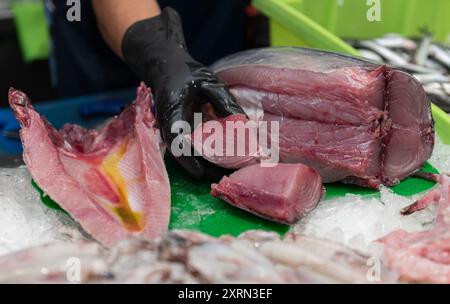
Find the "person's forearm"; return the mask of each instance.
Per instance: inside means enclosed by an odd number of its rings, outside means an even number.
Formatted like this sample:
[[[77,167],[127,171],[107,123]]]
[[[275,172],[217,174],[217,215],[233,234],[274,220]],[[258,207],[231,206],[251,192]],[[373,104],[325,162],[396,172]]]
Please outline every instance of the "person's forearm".
[[[138,21],[153,17],[160,14],[160,8],[156,0],[92,0],[93,7],[96,15],[99,28],[102,35],[108,44],[118,56],[122,57],[122,51],[121,47],[123,37],[127,29],[133,24]]]

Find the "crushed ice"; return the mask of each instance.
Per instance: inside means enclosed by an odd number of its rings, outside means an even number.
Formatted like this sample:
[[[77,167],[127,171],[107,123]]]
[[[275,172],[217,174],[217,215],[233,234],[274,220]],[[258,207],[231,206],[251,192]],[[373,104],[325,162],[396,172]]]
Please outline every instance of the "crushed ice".
[[[437,135],[436,138],[436,142],[434,150],[432,156],[429,160],[429,163],[439,170],[440,172],[445,173],[450,173],[450,146],[448,145],[443,144],[438,137]]]
[[[69,234],[76,233],[75,225],[68,215],[49,209],[40,203],[39,193],[35,190],[31,184],[31,177],[28,171],[25,167],[10,169],[0,169],[0,255],[6,254],[29,247],[43,244],[54,241],[64,241],[70,239]]]
[[[372,242],[394,230],[401,229],[412,231],[427,229],[433,222],[435,210],[431,208],[407,217],[402,217],[399,210],[415,201],[420,195],[409,198],[396,195],[388,189],[383,188],[380,197],[368,196],[348,195],[342,198],[321,202],[317,208],[296,225],[293,229],[304,234],[328,239],[348,245],[353,248],[368,253],[372,253],[380,249]],[[31,186],[31,179],[28,170],[24,167],[13,169],[0,169],[0,255],[6,254],[25,248],[55,241],[66,241],[80,237],[75,223],[66,215],[60,212],[48,209],[40,203],[39,193]],[[437,138],[435,150],[429,162],[441,172],[450,172],[450,147],[444,144]]]
[[[350,195],[340,198],[321,202],[317,208],[295,226],[293,230],[308,235],[328,239],[345,244],[353,248],[366,253],[372,253],[379,250],[378,246],[372,242],[395,230],[402,229],[406,231],[418,231],[427,229],[433,224],[436,210],[432,207],[409,216],[402,216],[400,212],[402,208],[411,204],[424,194],[419,194],[412,197],[404,197],[395,194],[387,188],[382,188],[379,197],[371,196]],[[429,161],[435,168],[444,173],[450,172],[450,146],[443,144],[436,136],[436,145],[432,156]]]

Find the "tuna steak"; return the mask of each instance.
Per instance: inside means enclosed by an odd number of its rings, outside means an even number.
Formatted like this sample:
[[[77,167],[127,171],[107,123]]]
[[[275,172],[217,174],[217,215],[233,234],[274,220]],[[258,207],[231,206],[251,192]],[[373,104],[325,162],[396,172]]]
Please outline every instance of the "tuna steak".
[[[288,224],[296,223],[299,219],[314,209],[320,200],[323,194],[323,189],[322,180],[318,172],[313,169],[301,164],[279,164],[274,167],[262,167],[258,164],[239,169],[228,177],[225,177],[217,184],[212,185],[211,195],[222,199],[235,206],[271,220]]]
[[[101,130],[87,130],[77,125],[65,125],[59,132],[34,110],[27,96],[19,91],[10,88],[9,97],[10,105],[21,126],[20,134],[24,148],[24,159],[35,181],[52,199],[60,204],[91,236],[105,244],[110,245],[131,236],[139,236],[151,238],[160,236],[167,230],[170,214],[170,185],[163,160],[159,132],[154,126],[155,120],[150,109],[152,99],[150,90],[142,84],[137,91],[137,100]]]
[[[434,146],[434,130],[430,107],[430,102],[418,81],[408,74],[390,67],[338,54],[315,50],[287,47],[289,48],[270,48],[246,51],[224,58],[212,66],[215,72],[230,88],[235,97],[251,119],[275,121],[280,121],[280,158],[282,162],[297,162],[309,165],[320,172],[325,182],[343,181],[377,189],[381,184],[394,185],[420,168],[430,156]]]

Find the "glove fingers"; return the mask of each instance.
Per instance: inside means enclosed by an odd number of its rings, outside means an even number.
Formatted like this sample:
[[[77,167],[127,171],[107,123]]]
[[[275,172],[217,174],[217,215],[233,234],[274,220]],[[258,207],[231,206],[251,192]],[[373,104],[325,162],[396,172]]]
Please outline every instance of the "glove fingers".
[[[217,182],[225,176],[231,174],[234,170],[227,169],[222,167],[220,167],[202,158],[200,160],[201,164],[202,163],[204,170],[204,178],[208,180],[209,181]]]
[[[177,162],[185,171],[191,177],[197,180],[204,180],[212,182],[217,182],[225,176],[232,174],[233,170],[223,168],[215,165],[207,161],[201,157],[179,157],[177,158],[172,156]]]
[[[217,115],[221,117],[224,117],[235,114],[245,114],[242,108],[236,103],[235,99],[232,95],[227,88],[226,88],[220,83],[213,83],[207,82],[202,84],[202,92],[207,100],[211,103]]]
[[[210,181],[215,181],[221,179],[225,175],[231,173],[231,171],[212,164],[200,156],[194,156],[194,149],[184,137],[185,136],[170,132],[171,126],[167,125],[164,132],[164,137],[170,153],[176,160],[189,174],[191,176],[196,179],[206,179]]]
[[[190,175],[196,179],[199,179],[203,177],[205,173],[204,170],[203,165],[198,157],[194,157],[194,152],[192,147],[189,143],[183,136],[181,133],[172,133],[172,126],[179,128],[180,126],[175,125],[176,121],[171,121],[164,124],[163,130],[163,134],[164,140],[170,153],[176,160]],[[187,130],[182,130],[185,132]],[[187,125],[184,127],[188,127]]]
[[[200,87],[200,90],[194,90],[174,92],[167,94],[158,95],[158,99],[165,95],[164,103],[156,103],[161,107],[157,109],[157,116],[159,125],[162,132],[163,138],[166,143],[170,153],[189,175],[196,179],[218,180],[231,171],[229,171],[213,164],[204,159],[200,156],[194,156],[194,149],[184,137],[189,130],[193,132],[193,115],[195,110],[197,110],[205,99],[210,101],[217,115],[224,117],[230,115],[244,112],[235,102],[234,97],[219,83],[204,82]],[[180,97],[181,96],[191,102],[181,102]]]
[[[181,156],[179,157],[174,157],[176,160],[184,169],[189,175],[198,180],[204,178],[205,174],[204,166],[203,165],[201,161],[204,159],[202,159],[197,157],[189,156]]]

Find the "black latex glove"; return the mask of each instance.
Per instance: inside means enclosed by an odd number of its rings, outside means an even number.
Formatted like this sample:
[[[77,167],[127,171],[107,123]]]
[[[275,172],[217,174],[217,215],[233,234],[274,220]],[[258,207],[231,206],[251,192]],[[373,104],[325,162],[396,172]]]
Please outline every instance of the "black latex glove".
[[[209,102],[215,110],[216,114],[222,117],[243,112],[223,83],[207,68],[193,59],[188,52],[185,42],[180,18],[177,12],[171,8],[165,8],[160,16],[137,22],[128,29],[124,36],[122,48],[125,61],[135,73],[139,77],[151,87],[154,96],[156,107],[156,118],[163,138],[169,149],[177,135],[171,132],[172,123],[180,120],[188,121],[193,129],[193,112],[200,112],[203,105]],[[188,156],[183,156],[175,158],[194,178],[213,177],[223,174],[219,168],[200,157]],[[177,145],[188,144],[185,142],[176,142]]]

